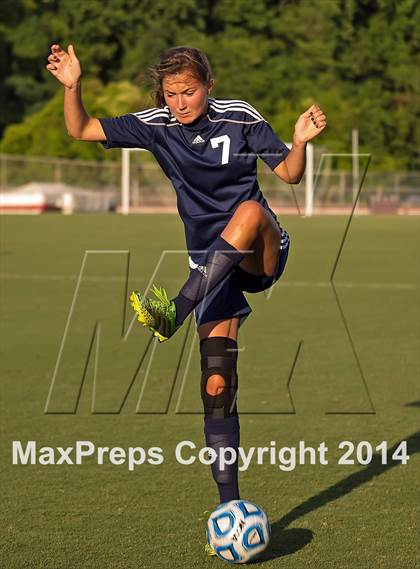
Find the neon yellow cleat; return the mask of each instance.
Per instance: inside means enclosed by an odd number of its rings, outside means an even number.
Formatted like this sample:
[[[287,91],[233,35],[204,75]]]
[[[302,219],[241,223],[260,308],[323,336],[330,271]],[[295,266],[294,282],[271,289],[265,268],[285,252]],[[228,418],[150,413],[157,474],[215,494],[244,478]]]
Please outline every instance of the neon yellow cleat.
[[[209,543],[206,543],[204,547],[204,550],[207,556],[216,556],[216,554],[212,547],[211,547]]]
[[[208,542],[204,545],[204,551],[207,556],[216,556],[216,554],[214,550]],[[212,512],[213,511],[207,510],[203,512],[203,517],[199,518],[200,520],[204,520],[206,521],[206,525],[207,527],[207,522]],[[207,529],[206,531],[206,536],[207,534]]]
[[[131,305],[137,314],[138,321],[145,327],[149,328],[154,334],[158,338],[159,342],[163,342],[169,339],[176,331],[179,327],[176,326],[176,308],[174,302],[170,301],[164,288],[158,288],[153,284],[152,291],[158,300],[150,299],[145,296],[139,291],[133,291],[130,296]]]

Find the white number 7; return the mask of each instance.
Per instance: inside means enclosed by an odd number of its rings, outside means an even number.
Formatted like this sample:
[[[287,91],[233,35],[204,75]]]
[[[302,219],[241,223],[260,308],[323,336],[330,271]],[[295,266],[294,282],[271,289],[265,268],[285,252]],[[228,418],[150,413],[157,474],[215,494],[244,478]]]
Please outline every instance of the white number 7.
[[[229,136],[227,135],[223,135],[218,137],[210,139],[211,144],[214,149],[218,147],[221,143],[222,145],[222,157],[221,164],[228,164],[229,160],[230,140]]]

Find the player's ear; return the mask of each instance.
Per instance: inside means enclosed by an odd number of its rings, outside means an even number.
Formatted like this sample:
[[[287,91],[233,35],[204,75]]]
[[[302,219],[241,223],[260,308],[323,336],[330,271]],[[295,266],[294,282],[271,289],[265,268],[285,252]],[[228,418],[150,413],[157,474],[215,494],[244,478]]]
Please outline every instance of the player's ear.
[[[212,89],[214,85],[214,81],[211,77],[211,79],[209,79],[207,87],[208,93],[209,94],[210,94]]]

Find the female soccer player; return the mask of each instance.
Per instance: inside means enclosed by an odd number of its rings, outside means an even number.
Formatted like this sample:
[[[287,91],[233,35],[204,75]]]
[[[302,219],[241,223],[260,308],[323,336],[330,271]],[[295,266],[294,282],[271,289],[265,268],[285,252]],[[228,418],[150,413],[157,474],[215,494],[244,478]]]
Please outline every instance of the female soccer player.
[[[102,142],[106,148],[121,147],[145,148],[152,152],[175,188],[179,213],[184,223],[190,268],[190,275],[176,297],[170,300],[164,288],[153,287],[156,299],[151,299],[136,290],[130,298],[139,321],[150,329],[161,342],[170,338],[194,309],[200,344],[202,377],[201,390],[204,407],[206,444],[217,453],[221,447],[237,449],[239,445],[239,423],[236,405],[238,382],[236,370],[238,329],[251,310],[242,292],[260,292],[272,286],[283,273],[289,250],[289,235],[280,225],[259,189],[256,174],[257,156],[261,157],[280,178],[289,183],[299,183],[304,173],[306,143],[325,130],[326,116],[317,105],[313,105],[296,120],[291,151],[276,136],[266,120],[249,103],[239,100],[209,98],[214,82],[209,62],[203,53],[194,48],[178,47],[168,50],[152,71],[155,87],[156,108],[114,118],[90,118],[84,109],[81,96],[81,68],[72,45],[65,51],[57,44],[51,47],[47,69],[65,86],[64,115],[69,135],[80,140]],[[238,498],[237,462],[221,470],[217,460],[212,466],[213,476],[218,486],[221,503]]]

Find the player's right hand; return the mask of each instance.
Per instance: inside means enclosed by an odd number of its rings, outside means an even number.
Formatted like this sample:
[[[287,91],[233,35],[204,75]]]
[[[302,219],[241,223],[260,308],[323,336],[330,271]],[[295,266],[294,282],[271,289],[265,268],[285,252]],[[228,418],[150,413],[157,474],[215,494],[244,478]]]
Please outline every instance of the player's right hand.
[[[46,66],[50,73],[67,88],[74,88],[80,80],[82,73],[80,64],[72,45],[68,45],[68,52],[64,51],[59,44],[53,44],[51,47],[51,53],[48,57],[49,62]]]

